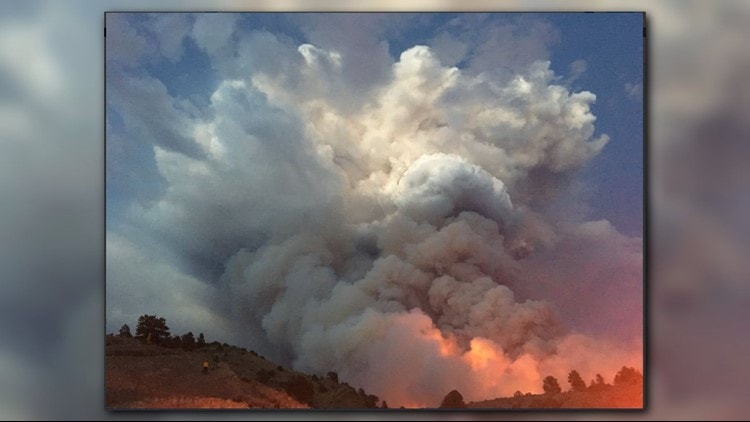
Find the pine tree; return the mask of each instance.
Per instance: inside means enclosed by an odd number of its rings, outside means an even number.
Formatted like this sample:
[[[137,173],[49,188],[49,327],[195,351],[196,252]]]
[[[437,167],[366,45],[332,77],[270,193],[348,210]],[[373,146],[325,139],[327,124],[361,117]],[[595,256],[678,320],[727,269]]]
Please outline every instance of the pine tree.
[[[136,337],[142,341],[148,340],[154,343],[159,344],[170,335],[169,329],[164,318],[159,318],[154,315],[142,315],[138,320],[138,324],[136,330]]]
[[[562,391],[556,378],[552,376],[547,376],[543,381],[543,389],[545,394],[558,393]]]
[[[571,386],[571,391],[585,391],[586,387],[585,383],[578,372],[576,370],[572,370],[568,376],[568,381]]]

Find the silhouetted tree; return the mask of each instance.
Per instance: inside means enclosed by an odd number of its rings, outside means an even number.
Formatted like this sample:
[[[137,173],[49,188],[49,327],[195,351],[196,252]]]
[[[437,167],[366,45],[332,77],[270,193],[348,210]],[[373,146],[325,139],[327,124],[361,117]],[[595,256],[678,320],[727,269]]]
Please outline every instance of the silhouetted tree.
[[[200,348],[204,347],[206,344],[205,337],[204,339],[204,334],[201,332],[198,337],[197,342],[197,346]]]
[[[585,391],[586,387],[585,383],[578,372],[576,370],[572,370],[568,376],[568,382],[570,383],[572,391]]]
[[[368,408],[377,408],[377,404],[380,399],[377,395],[367,394],[364,395],[365,403],[365,407]]]
[[[170,335],[169,329],[164,318],[159,318],[154,315],[142,315],[138,320],[138,324],[136,330],[136,337],[142,341],[150,339],[151,342],[158,344]]]
[[[338,375],[336,372],[332,372],[332,371],[327,373],[328,378],[332,380],[333,382],[338,383]]]
[[[623,366],[619,372],[616,375],[614,379],[614,384],[619,386],[624,385],[635,385],[642,384],[643,380],[643,375],[634,368]]]
[[[589,390],[596,391],[600,391],[604,390],[607,386],[605,383],[604,379],[601,374],[596,374],[596,378],[591,380],[589,387]]]
[[[463,396],[456,390],[451,390],[445,397],[439,407],[440,408],[451,408],[453,409],[466,408],[466,404],[464,403]]]
[[[523,393],[519,390],[517,390],[514,394],[514,396],[512,397],[519,398],[517,397],[522,397],[523,395]]]
[[[383,409],[388,409],[387,401],[383,400],[381,407]]]
[[[131,331],[129,326],[126,324],[125,324],[120,328],[119,332],[119,336],[124,337],[128,337],[128,338],[132,337]]]
[[[195,348],[195,341],[194,336],[192,332],[188,332],[181,337],[181,344],[183,349],[186,350],[191,350]]]
[[[552,376],[546,376],[543,381],[543,389],[545,394],[558,393],[562,391],[556,378]]]

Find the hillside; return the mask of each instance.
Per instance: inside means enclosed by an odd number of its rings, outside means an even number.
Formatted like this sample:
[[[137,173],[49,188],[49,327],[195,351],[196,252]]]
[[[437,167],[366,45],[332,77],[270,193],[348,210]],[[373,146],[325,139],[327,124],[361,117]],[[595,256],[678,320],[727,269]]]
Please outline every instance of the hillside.
[[[641,385],[608,386],[599,391],[591,391],[591,390],[576,392],[571,391],[559,393],[532,395],[528,394],[516,397],[507,397],[468,403],[466,407],[471,408],[521,409],[528,408],[558,408],[579,409],[584,408],[588,409],[607,408],[641,409],[643,405],[643,390]]]
[[[361,408],[376,407],[379,398],[339,382],[334,374],[324,377],[312,376],[281,367],[250,351],[236,347],[214,343],[188,351],[177,348],[168,348],[150,344],[144,344],[136,339],[109,335],[106,339],[106,406],[111,409],[151,408],[156,409],[185,408]],[[202,374],[202,363],[205,359],[211,363],[207,374]]]
[[[245,408],[271,409],[278,408],[362,409],[379,407],[379,398],[340,381],[334,372],[324,376],[310,375],[284,368],[252,351],[216,342],[184,350],[179,347],[168,347],[145,343],[130,337],[107,335],[106,340],[106,404],[109,409]],[[528,394],[466,403],[467,408],[521,409],[528,408],[624,408],[641,409],[643,401],[642,383],[629,385],[621,383],[616,385],[605,384],[585,390],[533,395]],[[202,364],[205,359],[211,363],[205,375]]]

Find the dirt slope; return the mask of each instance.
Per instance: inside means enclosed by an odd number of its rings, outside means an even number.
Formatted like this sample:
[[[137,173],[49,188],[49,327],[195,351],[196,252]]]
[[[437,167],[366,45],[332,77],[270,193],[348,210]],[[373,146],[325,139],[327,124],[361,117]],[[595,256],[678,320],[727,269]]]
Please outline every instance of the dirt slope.
[[[330,378],[306,375],[277,365],[250,351],[230,346],[226,347],[216,344],[190,351],[143,344],[132,338],[108,336],[106,347],[106,406],[112,409],[157,408],[161,409],[184,408],[364,408],[373,406],[377,401],[376,396],[369,396],[344,383],[339,383]],[[208,359],[211,365],[207,374],[202,374],[202,361]]]

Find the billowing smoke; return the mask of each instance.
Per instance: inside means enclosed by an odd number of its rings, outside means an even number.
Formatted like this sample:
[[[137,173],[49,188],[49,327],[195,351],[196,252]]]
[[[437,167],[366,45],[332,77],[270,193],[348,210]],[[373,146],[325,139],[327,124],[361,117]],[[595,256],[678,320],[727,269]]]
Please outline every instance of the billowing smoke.
[[[192,117],[191,109],[170,97],[158,82],[123,71],[114,87],[113,100],[122,113],[157,96],[165,114],[131,126],[148,138],[171,124],[192,122],[177,141],[169,139],[155,145],[155,163],[168,188],[156,203],[132,207],[129,218],[155,228],[183,270],[215,283],[216,295],[205,303],[230,323],[235,339],[299,370],[317,373],[338,372],[341,379],[384,398],[392,405],[435,406],[449,390],[458,389],[467,400],[488,399],[520,391],[541,392],[542,377],[552,374],[563,383],[569,370],[576,369],[588,380],[598,372],[610,380],[621,365],[640,366],[642,241],[619,234],[607,221],[586,222],[560,211],[576,205],[575,176],[608,143],[607,135],[595,136],[592,92],[571,92],[551,70],[549,61],[534,61],[515,72],[476,71],[444,65],[429,46],[410,46],[393,63],[375,53],[372,74],[355,78],[348,50],[292,42],[267,32],[252,32],[218,42],[196,41],[227,77],[211,95],[203,118]],[[206,24],[199,16],[191,36]],[[258,61],[257,51],[274,51]],[[610,332],[627,332],[625,340]]]

